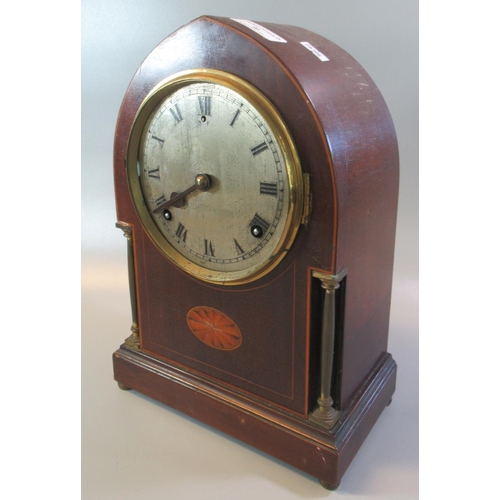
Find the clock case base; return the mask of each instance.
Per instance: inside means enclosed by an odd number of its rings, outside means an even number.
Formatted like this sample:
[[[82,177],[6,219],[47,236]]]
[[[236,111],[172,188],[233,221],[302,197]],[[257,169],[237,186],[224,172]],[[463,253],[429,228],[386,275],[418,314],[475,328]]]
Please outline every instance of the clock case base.
[[[113,355],[114,376],[120,387],[133,389],[188,415],[262,451],[318,479],[327,490],[337,488],[344,473],[383,410],[390,402],[395,389],[397,367],[390,353],[383,354],[373,370],[342,412],[340,418],[331,431],[323,429],[314,423],[245,395],[236,393],[204,377],[177,368],[140,350],[131,349],[124,343]]]

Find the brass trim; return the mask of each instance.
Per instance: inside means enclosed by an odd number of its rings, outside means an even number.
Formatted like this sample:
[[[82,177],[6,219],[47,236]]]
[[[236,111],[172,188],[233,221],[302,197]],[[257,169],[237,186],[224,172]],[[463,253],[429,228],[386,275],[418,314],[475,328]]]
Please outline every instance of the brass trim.
[[[334,275],[326,273],[319,271],[313,270],[312,274],[314,278],[320,279],[322,282],[322,287],[324,283],[327,286],[334,283],[338,283],[347,276],[348,269],[344,267],[338,274]]]
[[[335,327],[336,306],[335,305],[335,291],[340,287],[340,283],[348,273],[346,268],[336,275],[329,274],[318,271],[313,271],[312,275],[321,281],[321,285],[325,292],[323,311],[321,339],[321,368],[320,395],[317,401],[318,405],[313,412],[309,413],[309,420],[329,430],[331,430],[340,417],[340,411],[333,407],[333,400],[331,396],[331,390],[333,370],[334,346],[336,332]]]
[[[310,182],[310,174],[304,172],[303,177],[304,195],[303,212],[301,222],[302,225],[308,225],[309,219],[312,209],[312,196]]]
[[[280,263],[292,246],[302,221],[304,210],[304,182],[297,150],[288,128],[276,109],[266,96],[248,82],[230,73],[211,69],[194,69],[175,74],[159,83],[147,94],[136,113],[128,140],[126,164],[129,187],[135,208],[144,228],[157,248],[174,264],[198,279],[214,284],[229,285],[238,285],[255,281],[268,273]],[[170,94],[189,84],[205,82],[222,85],[240,94],[256,108],[271,130],[277,140],[284,159],[287,174],[289,193],[288,215],[284,230],[272,256],[245,270],[224,272],[207,269],[189,260],[177,251],[166,239],[158,228],[147,208],[143,195],[138,174],[139,150],[144,128],[151,114],[158,104]]]
[[[125,345],[132,349],[136,350],[140,349],[140,338],[138,322],[137,297],[136,296],[135,269],[132,236],[132,226],[122,222],[117,222],[115,226],[123,230],[124,235],[127,239],[127,256],[128,264],[129,290],[131,303],[132,323],[131,329],[132,333],[125,341]]]

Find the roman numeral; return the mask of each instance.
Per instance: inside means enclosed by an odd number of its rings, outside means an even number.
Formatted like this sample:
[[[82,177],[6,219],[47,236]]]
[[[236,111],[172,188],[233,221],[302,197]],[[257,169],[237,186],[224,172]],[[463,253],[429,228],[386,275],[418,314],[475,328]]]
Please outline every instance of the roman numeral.
[[[241,246],[239,244],[235,238],[234,241],[233,239],[236,248],[237,254],[240,255],[245,253]]]
[[[211,114],[211,97],[209,96],[198,96],[199,105],[200,107],[200,111],[202,115],[210,116]]]
[[[162,195],[162,196],[155,200],[154,199],[154,203],[158,206],[167,201],[164,195]]]
[[[159,180],[160,178],[160,173],[159,166],[158,168],[151,170],[148,171],[148,174],[149,178],[154,178]]]
[[[208,256],[214,256],[214,249],[212,244],[211,241],[204,239],[205,249],[204,254]]]
[[[254,157],[261,153],[267,149],[268,149],[268,146],[265,141],[250,149]]]
[[[185,243],[186,241],[187,230],[183,225],[182,223],[179,223],[177,228],[176,231],[175,235],[181,240]]]
[[[176,124],[175,122],[176,125],[181,121],[183,120],[180,110],[177,104],[175,104],[174,107],[170,108],[170,111],[175,120]]]
[[[263,233],[264,233],[269,229],[270,225],[271,224],[264,219],[263,219],[260,215],[256,213],[254,217],[250,223],[250,227],[255,225],[260,227],[261,228]]]
[[[233,127],[239,115],[241,110],[239,109],[238,109],[233,117],[232,122],[231,120],[230,126]]]
[[[161,147],[163,147],[163,145],[165,141],[166,140],[161,139],[156,136],[152,135],[152,137],[151,138],[156,140],[157,141],[161,144]]]
[[[277,196],[277,194],[278,188],[277,183],[272,183],[260,182],[260,194],[270,195],[273,196]]]

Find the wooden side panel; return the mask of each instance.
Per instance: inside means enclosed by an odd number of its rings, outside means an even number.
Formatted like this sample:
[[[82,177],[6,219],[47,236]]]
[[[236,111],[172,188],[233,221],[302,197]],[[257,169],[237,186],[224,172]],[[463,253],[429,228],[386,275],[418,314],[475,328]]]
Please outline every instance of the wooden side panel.
[[[325,135],[324,147],[328,150],[329,161],[322,165],[322,180],[333,178],[335,198],[333,215],[329,199],[322,200],[321,192],[313,194],[313,221],[319,212],[325,218],[332,213],[331,224],[336,229],[331,244],[333,259],[331,267],[325,266],[323,270],[336,274],[348,267],[346,292],[341,393],[341,407],[345,407],[387,347],[399,180],[399,162],[396,136],[392,120],[384,100],[374,82],[360,65],[340,47],[319,35],[300,28],[266,23],[259,23],[285,39],[287,43],[275,43],[260,36],[259,41],[273,52],[295,77],[306,94]],[[306,42],[317,50],[315,54],[300,42]],[[247,33],[253,33],[248,28],[238,27]],[[325,238],[320,244],[329,245]],[[231,25],[237,27],[238,23],[231,21]]]

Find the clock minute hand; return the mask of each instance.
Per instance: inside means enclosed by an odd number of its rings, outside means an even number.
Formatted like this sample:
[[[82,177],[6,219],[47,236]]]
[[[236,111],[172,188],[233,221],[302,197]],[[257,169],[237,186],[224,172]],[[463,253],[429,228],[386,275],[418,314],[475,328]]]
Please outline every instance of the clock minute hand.
[[[180,193],[173,193],[170,199],[164,202],[154,209],[152,213],[156,214],[175,204],[181,200],[186,196],[192,192],[196,190],[204,191],[208,191],[211,185],[211,177],[207,174],[198,174],[195,179],[195,184],[194,184],[182,192]]]

